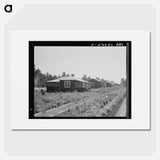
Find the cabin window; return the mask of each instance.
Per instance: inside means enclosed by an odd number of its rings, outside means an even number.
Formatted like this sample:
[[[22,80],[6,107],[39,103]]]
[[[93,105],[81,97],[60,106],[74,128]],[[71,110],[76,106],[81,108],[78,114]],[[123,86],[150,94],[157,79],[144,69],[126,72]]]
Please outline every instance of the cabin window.
[[[71,86],[71,81],[64,81],[64,88],[70,88]]]

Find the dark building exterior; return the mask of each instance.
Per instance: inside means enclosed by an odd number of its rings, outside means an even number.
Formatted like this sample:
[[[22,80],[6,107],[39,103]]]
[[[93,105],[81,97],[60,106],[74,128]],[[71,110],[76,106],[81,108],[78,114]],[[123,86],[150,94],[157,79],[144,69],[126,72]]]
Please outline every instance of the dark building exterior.
[[[92,79],[90,80],[91,84],[91,88],[98,88],[105,87],[105,83],[102,81],[98,79]]]
[[[112,86],[114,86],[119,85],[113,81],[111,81]]]
[[[48,92],[53,92],[60,91],[60,82],[57,78],[56,80],[51,80],[46,82],[47,93]]]
[[[109,81],[105,80],[104,83],[105,83],[105,87],[111,87],[112,85],[113,84]]]
[[[85,81],[81,79],[73,77],[63,77],[59,78],[55,80],[51,80],[46,82],[47,92],[51,92],[60,91],[64,92],[71,91],[71,92],[74,91],[85,91],[90,90],[91,86],[91,83],[87,81]]]

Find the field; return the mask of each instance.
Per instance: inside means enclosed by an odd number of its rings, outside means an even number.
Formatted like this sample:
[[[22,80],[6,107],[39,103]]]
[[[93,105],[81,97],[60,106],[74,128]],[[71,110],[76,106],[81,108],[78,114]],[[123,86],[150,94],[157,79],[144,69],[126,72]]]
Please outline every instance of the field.
[[[112,87],[103,88],[95,89],[91,89],[90,91],[82,92],[63,92],[51,93],[45,92],[47,93],[43,94],[38,90],[35,90],[34,97],[34,109],[35,117],[106,117],[121,116],[122,114],[118,113],[120,109],[120,107],[122,103],[125,99],[126,93],[126,87],[122,86],[114,86]],[[126,113],[126,104],[123,103],[123,115],[124,117]]]

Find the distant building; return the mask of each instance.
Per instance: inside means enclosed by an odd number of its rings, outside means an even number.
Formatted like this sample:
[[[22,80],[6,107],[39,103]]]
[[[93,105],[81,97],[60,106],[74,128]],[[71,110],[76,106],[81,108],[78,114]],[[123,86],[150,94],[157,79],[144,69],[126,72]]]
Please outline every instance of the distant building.
[[[91,84],[91,88],[98,88],[105,87],[105,83],[102,81],[98,79],[92,79],[90,80]]]
[[[111,87],[112,85],[112,83],[110,81],[106,80],[102,81],[104,82],[104,86],[107,87]]]
[[[113,81],[111,81],[112,86],[119,85]]]
[[[51,92],[60,91],[60,80],[58,79],[54,79],[56,80],[50,80],[46,82],[46,84],[47,92]]]
[[[91,87],[91,83],[87,81],[85,81],[79,78],[77,78],[73,76],[69,77],[62,77],[55,80],[51,80],[46,82],[47,92],[51,92],[60,91],[64,92],[69,91],[86,91],[90,89]]]

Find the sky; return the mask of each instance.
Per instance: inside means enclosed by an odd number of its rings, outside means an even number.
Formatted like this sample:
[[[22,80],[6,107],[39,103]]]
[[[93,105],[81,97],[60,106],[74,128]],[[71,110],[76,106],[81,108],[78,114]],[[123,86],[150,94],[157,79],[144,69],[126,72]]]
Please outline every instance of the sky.
[[[88,77],[89,76],[92,78],[96,78],[96,77],[105,79],[106,80],[112,80],[115,82],[120,83],[121,78],[126,78],[126,47],[69,47],[41,46],[37,46],[36,48],[35,46],[34,57],[34,61],[36,68],[40,69],[42,73],[47,73],[54,75],[62,75],[62,71],[68,74],[74,74],[76,78],[77,77],[82,77],[85,73]]]

